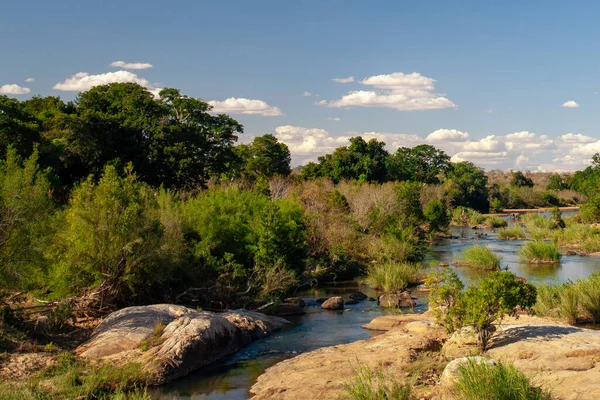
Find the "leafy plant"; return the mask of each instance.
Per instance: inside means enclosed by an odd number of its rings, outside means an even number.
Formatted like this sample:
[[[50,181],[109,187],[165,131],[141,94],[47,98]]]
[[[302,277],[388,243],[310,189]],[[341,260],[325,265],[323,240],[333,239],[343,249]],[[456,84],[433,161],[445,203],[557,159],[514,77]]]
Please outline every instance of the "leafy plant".
[[[359,365],[353,368],[355,375],[353,379],[344,384],[345,393],[339,398],[346,400],[409,400],[412,389],[408,383],[402,383],[395,378],[385,373],[380,369],[374,372],[368,365]]]
[[[555,263],[560,261],[561,255],[556,245],[542,241],[526,242],[517,252],[521,261],[532,263]]]
[[[485,246],[481,245],[473,245],[462,250],[459,259],[459,263],[466,266],[488,270],[498,270],[500,266],[501,257]]]

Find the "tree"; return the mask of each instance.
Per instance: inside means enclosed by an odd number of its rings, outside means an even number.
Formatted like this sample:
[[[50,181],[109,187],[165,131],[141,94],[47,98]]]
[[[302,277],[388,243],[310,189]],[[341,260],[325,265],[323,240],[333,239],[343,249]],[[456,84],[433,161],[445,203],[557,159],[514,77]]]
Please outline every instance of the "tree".
[[[398,149],[394,155],[390,169],[391,180],[408,180],[431,184],[439,183],[439,176],[447,171],[450,163],[450,157],[443,151],[429,145],[417,145],[412,148],[402,147]]]
[[[472,208],[481,212],[487,212],[489,208],[488,191],[487,185],[488,180],[483,169],[475,166],[472,162],[464,162],[454,163],[450,164],[449,170],[444,177],[444,181],[448,187],[455,206],[462,206]]]
[[[242,144],[236,147],[235,151],[240,160],[241,175],[254,180],[259,177],[267,178],[271,178],[275,176],[288,176],[291,172],[291,156],[288,147],[283,143],[279,142],[275,136],[271,134],[268,134],[255,138],[251,144]]]
[[[429,222],[431,231],[433,232],[443,230],[447,228],[449,224],[450,220],[447,210],[445,206],[441,200],[430,200],[427,204],[424,211],[424,216]]]
[[[556,174],[552,174],[549,178],[549,182],[546,187],[547,190],[559,191],[568,189],[569,186],[565,178],[559,174],[555,173]]]
[[[27,157],[31,155],[35,144],[39,144],[41,141],[39,124],[35,118],[23,108],[22,104],[17,100],[0,94],[0,159],[5,159],[8,146],[12,146],[18,156],[23,157]]]
[[[513,172],[511,180],[510,185],[516,187],[532,187],[535,185],[534,184],[531,178],[526,176],[520,171],[515,171],[517,172]]]
[[[518,279],[512,272],[492,272],[476,285],[469,286],[463,293],[456,290],[462,285],[456,276],[450,276],[448,282],[439,285],[431,292],[436,306],[444,305],[448,308],[442,313],[438,312],[438,317],[443,318],[439,321],[451,331],[466,326],[472,326],[477,331],[477,339],[479,347],[482,352],[486,350],[495,329],[494,324],[505,316],[517,316],[517,309],[529,309],[536,303],[536,286]],[[453,299],[449,303],[448,299]]]

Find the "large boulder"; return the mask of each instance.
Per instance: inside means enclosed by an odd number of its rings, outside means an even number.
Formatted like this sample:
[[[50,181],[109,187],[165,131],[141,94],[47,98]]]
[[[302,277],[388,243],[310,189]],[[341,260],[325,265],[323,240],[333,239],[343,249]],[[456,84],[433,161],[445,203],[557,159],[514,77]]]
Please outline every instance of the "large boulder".
[[[336,296],[337,297],[332,297],[323,302],[321,306],[322,309],[337,310],[342,310],[344,307],[344,301],[342,297]]]
[[[415,301],[411,297],[410,293],[405,291],[400,293],[392,293],[384,294],[379,297],[379,303],[380,307],[385,308],[412,308],[416,305]]]
[[[118,364],[129,362],[139,362],[149,371],[152,384],[163,384],[232,354],[252,341],[267,336],[288,322],[283,319],[245,310],[238,310],[221,314],[206,312],[201,312],[181,306],[166,304],[147,306],[129,307],[110,314],[95,330],[91,338],[76,349],[76,353],[82,357],[94,360],[100,359],[114,362]]]
[[[453,333],[449,340],[446,341],[443,346],[442,351],[445,357],[449,359],[460,358],[478,354],[479,350],[477,342],[477,334],[474,327],[468,325]]]
[[[497,361],[486,357],[478,356],[470,356],[456,359],[447,364],[441,376],[440,380],[440,384],[444,387],[449,389],[454,387],[459,377],[461,367],[464,367],[471,363],[479,365],[481,364],[496,365]]]

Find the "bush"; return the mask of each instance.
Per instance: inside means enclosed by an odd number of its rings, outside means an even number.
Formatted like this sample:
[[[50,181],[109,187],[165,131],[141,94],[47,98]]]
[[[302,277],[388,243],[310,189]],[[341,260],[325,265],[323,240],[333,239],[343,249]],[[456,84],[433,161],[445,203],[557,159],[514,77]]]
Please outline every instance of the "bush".
[[[517,172],[513,172],[513,175],[510,184],[511,186],[520,187],[533,187],[534,185],[532,179],[526,176],[520,171],[515,171]]]
[[[433,273],[428,274],[425,285],[431,288],[429,299],[429,308],[439,323],[445,328],[448,333],[452,333],[456,329],[460,328],[461,320],[455,320],[455,314],[451,312],[457,301],[461,295],[464,285],[455,272],[446,268],[443,272],[438,271]]]
[[[457,398],[463,400],[501,399],[506,400],[534,400],[551,399],[550,394],[541,390],[542,389],[532,387],[528,379],[523,373],[519,371],[511,364],[506,365],[504,364],[491,365],[483,362],[477,363],[470,360],[466,365],[460,367],[456,388]]]
[[[469,208],[463,207],[456,207],[452,212],[451,224],[457,226],[473,226],[481,224],[484,220],[483,215],[479,212],[475,210]]]
[[[517,308],[528,309],[534,305],[536,300],[536,288],[532,285],[518,279],[510,272],[494,272],[475,285],[469,286],[466,291],[455,294],[455,304],[449,307],[445,319],[439,320],[441,324],[454,330],[458,329],[464,326],[472,326],[476,329],[478,346],[483,353],[486,349],[495,329],[494,325],[497,320],[502,319],[505,315],[516,316]],[[441,297],[440,290],[448,290],[443,284],[431,291],[433,299]]]
[[[351,381],[344,383],[345,393],[339,398],[349,400],[410,400],[411,386],[407,383],[403,383],[379,370],[374,372],[367,366],[360,365],[354,369],[355,376]]]
[[[448,227],[449,223],[449,217],[445,206],[442,201],[438,200],[432,200],[427,203],[424,213],[425,218],[429,221],[431,231],[437,231],[444,230]]]
[[[500,217],[496,216],[490,216],[485,219],[485,225],[490,228],[500,228],[505,227],[508,225],[508,221]]]
[[[476,245],[465,248],[461,253],[459,259],[459,263],[466,266],[488,270],[498,270],[500,267],[501,256],[498,255],[485,246],[479,245]]]
[[[531,263],[555,263],[560,261],[561,256],[558,249],[554,244],[542,241],[526,242],[521,249],[517,252],[521,261]]]
[[[512,239],[525,239],[526,235],[522,227],[516,224],[511,225],[513,226],[503,228],[498,231],[498,238],[503,240]]]
[[[424,268],[420,264],[398,263],[387,263],[383,264],[377,263],[369,265],[367,269],[367,276],[364,282],[373,288],[386,292],[399,291],[416,284],[420,282]]]

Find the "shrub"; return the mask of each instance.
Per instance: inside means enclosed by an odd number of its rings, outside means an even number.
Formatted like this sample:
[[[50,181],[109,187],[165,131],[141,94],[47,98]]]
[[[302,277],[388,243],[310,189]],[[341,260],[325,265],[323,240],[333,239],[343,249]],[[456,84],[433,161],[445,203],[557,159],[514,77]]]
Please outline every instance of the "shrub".
[[[438,231],[443,230],[447,228],[449,223],[449,217],[445,205],[439,200],[432,200],[427,203],[424,213],[425,218],[429,221],[431,230],[434,231]]]
[[[457,398],[463,400],[501,399],[506,400],[534,400],[551,399],[550,394],[538,388],[532,387],[528,379],[523,373],[519,371],[511,364],[506,365],[501,363],[495,365],[482,362],[478,363],[470,360],[466,365],[460,367],[456,388]]]
[[[508,225],[508,221],[500,217],[496,216],[490,216],[485,219],[485,225],[490,228],[500,228],[505,227]]]
[[[494,325],[497,320],[502,319],[505,315],[516,316],[517,308],[528,309],[534,305],[536,300],[536,288],[532,285],[517,279],[511,272],[494,272],[475,285],[470,286],[458,295],[454,305],[449,308],[447,320],[452,321],[452,328],[457,329],[463,326],[473,326],[477,333],[478,346],[482,352],[486,350],[495,329]],[[434,292],[432,296],[438,296]]]
[[[345,393],[341,397],[341,399],[354,400],[410,400],[411,386],[407,383],[403,383],[399,381],[394,377],[384,373],[381,369],[374,372],[367,366],[360,366],[353,368],[356,377],[344,384]]]
[[[461,253],[459,259],[459,263],[466,266],[488,270],[498,270],[500,267],[501,256],[498,255],[485,246],[479,245],[476,245],[465,248]]]
[[[508,227],[502,228],[498,231],[498,238],[503,240],[512,239],[525,239],[525,232],[521,226],[516,224],[512,224],[514,225]]]
[[[554,244],[542,241],[526,242],[521,249],[517,252],[521,261],[532,263],[555,263],[560,261],[561,256],[558,249]]]
[[[430,274],[426,277],[425,285],[431,288],[429,299],[429,308],[439,323],[445,328],[449,334],[460,327],[460,321],[455,320],[455,315],[451,312],[461,294],[464,287],[456,272],[446,268],[443,272],[438,271]]]
[[[483,215],[479,212],[475,210],[461,206],[454,209],[452,212],[451,224],[457,226],[473,226],[481,224],[484,220]]]
[[[397,291],[402,290],[409,286],[413,286],[419,282],[422,276],[423,268],[420,264],[400,263],[385,263],[383,264],[377,263],[369,265],[367,269],[367,275],[364,282],[373,288],[387,292]]]
[[[513,172],[513,176],[512,176],[510,184],[511,186],[520,187],[533,187],[534,185],[532,179],[526,176],[520,171],[515,171],[517,172]]]

